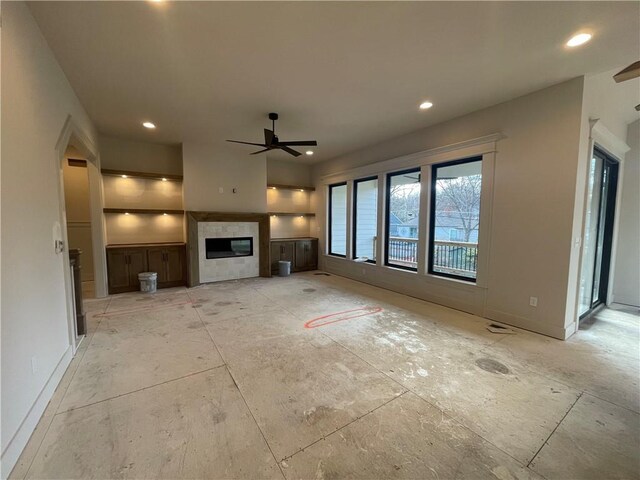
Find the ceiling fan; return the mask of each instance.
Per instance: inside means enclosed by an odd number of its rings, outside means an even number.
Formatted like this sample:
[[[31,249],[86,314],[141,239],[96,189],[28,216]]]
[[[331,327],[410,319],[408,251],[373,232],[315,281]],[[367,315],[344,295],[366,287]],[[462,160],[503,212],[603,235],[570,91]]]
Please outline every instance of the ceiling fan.
[[[317,146],[317,142],[315,140],[301,141],[291,141],[281,142],[275,133],[275,121],[278,120],[278,113],[269,113],[268,117],[272,122],[272,130],[264,129],[264,143],[256,143],[231,140],[226,140],[229,142],[263,147],[263,149],[250,154],[254,155],[268,151],[278,149],[282,150],[291,155],[297,157],[301,155],[301,153],[289,147],[292,146]]]

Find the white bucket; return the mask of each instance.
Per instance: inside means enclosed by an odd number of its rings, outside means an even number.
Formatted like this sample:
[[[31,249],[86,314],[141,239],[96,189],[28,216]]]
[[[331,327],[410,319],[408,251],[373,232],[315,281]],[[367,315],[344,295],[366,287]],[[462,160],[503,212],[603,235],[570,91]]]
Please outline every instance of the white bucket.
[[[155,293],[157,289],[157,272],[143,272],[138,274],[138,277],[140,285],[140,291],[148,293]]]

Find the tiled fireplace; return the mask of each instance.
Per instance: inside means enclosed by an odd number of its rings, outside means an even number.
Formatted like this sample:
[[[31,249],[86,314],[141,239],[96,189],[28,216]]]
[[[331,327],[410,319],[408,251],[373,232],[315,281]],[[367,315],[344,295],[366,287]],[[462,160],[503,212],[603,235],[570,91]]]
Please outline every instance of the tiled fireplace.
[[[266,277],[270,276],[269,242],[270,236],[269,218],[267,214],[250,213],[198,212],[188,211],[187,215],[188,253],[188,283],[190,287],[205,283],[261,276]]]
[[[198,222],[198,231],[199,282],[204,283],[259,276],[259,222]],[[246,247],[250,245],[250,250]]]

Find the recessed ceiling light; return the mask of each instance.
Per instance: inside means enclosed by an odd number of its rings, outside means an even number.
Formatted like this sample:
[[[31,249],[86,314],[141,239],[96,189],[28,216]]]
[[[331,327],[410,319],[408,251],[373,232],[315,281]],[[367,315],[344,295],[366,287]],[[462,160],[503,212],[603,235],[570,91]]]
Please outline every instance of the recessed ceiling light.
[[[313,156],[314,152],[310,150],[309,150],[305,152],[307,156],[308,155],[311,156],[312,154]]]
[[[426,102],[421,103],[419,107],[420,109],[425,110],[431,108],[433,105],[433,103],[428,101],[424,101]]]
[[[588,42],[592,37],[593,36],[589,33],[580,33],[575,35],[565,44],[569,47],[574,47],[582,45]]]
[[[156,128],[155,124],[154,124],[151,122],[146,121],[141,124],[146,128],[150,129],[154,129]]]

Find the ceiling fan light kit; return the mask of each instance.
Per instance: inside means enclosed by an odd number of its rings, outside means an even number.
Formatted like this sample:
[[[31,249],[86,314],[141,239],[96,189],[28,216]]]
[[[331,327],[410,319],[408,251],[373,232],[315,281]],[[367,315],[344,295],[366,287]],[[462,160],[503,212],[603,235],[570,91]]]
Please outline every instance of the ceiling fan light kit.
[[[263,147],[263,149],[250,154],[254,155],[266,152],[272,150],[281,150],[295,157],[301,156],[303,154],[289,147],[294,146],[317,146],[317,142],[314,140],[296,141],[280,141],[275,132],[275,121],[279,118],[278,114],[273,112],[268,114],[268,118],[272,121],[272,130],[264,128],[264,143],[258,143],[230,140],[226,140],[229,142]]]

